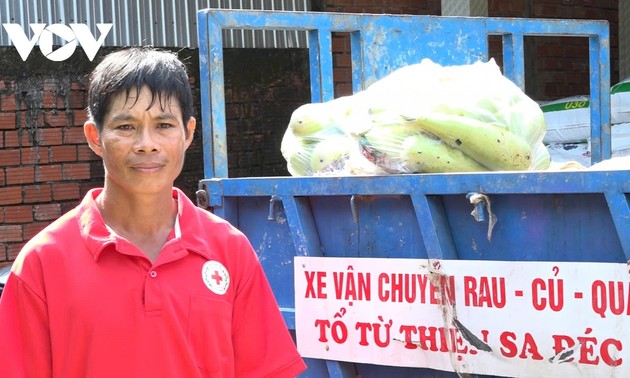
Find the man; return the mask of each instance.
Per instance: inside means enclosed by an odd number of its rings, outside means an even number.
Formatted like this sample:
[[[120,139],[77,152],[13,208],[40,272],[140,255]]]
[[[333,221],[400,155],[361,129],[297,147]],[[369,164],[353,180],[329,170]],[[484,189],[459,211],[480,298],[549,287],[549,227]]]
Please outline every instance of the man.
[[[288,377],[297,376],[305,366],[284,323],[271,290],[253,250],[245,236],[225,221],[195,206],[173,183],[182,169],[185,153],[193,139],[195,120],[192,116],[192,98],[185,68],[174,54],[149,48],[131,48],[108,55],[92,72],[88,94],[88,119],[83,128],[91,150],[102,158],[105,169],[104,188],[89,191],[79,206],[65,214],[27,243],[16,260],[0,302],[0,364],[3,377]]]

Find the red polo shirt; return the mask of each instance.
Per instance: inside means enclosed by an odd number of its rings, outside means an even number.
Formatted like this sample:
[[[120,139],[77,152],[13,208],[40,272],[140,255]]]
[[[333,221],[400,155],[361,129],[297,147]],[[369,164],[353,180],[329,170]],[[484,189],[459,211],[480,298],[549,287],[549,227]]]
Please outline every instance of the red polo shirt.
[[[223,220],[195,206],[181,191],[174,189],[173,195],[178,201],[179,210],[177,226],[153,265],[139,249],[107,228],[95,204],[95,199],[102,190],[98,189],[89,192],[79,206],[64,215],[27,243],[16,261],[0,301],[0,369],[4,377],[246,377],[292,377],[303,371],[305,366],[285,325],[270,287],[252,248],[243,234]]]

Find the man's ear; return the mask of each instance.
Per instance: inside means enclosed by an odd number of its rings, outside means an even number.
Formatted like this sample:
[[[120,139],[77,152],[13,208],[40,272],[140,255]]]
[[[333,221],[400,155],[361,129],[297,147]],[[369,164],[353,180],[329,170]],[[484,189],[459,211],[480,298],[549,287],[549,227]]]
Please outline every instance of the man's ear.
[[[97,155],[102,157],[102,148],[100,138],[100,133],[97,127],[93,121],[88,120],[84,124],[84,133],[89,146]]]
[[[193,140],[194,134],[196,127],[196,120],[194,117],[190,117],[186,125],[185,125],[187,133],[186,136],[186,143],[185,141],[186,150],[189,147]]]

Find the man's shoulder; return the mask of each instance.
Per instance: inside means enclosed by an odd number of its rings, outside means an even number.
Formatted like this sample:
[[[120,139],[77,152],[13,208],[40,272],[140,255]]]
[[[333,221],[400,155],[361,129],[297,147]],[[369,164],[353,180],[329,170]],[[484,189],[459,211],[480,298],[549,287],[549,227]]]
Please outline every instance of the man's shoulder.
[[[77,246],[77,238],[81,238],[81,234],[77,222],[77,217],[76,210],[72,209],[58,218],[38,232],[25,243],[20,253],[23,254],[35,252],[40,253],[47,253],[54,250],[64,251],[69,246]]]

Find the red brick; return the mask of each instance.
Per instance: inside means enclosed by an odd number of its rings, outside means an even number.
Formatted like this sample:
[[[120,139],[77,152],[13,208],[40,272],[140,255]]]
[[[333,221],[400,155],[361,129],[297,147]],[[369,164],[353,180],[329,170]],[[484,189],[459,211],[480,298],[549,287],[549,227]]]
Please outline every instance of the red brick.
[[[32,129],[34,130],[45,126],[44,117],[43,113],[38,109],[36,114],[33,117],[32,110],[26,111],[20,111],[16,113],[17,117],[17,124],[21,125],[19,127],[23,129]]]
[[[332,51],[336,53],[344,52],[346,53],[350,53],[350,41],[348,33],[334,33],[334,37],[332,39],[331,43]]]
[[[80,185],[79,183],[60,183],[52,185],[53,200],[57,201],[66,200],[75,200],[81,198]]]
[[[4,132],[4,148],[16,147],[31,146],[33,145],[29,137],[29,132],[24,130],[10,130]]]
[[[74,90],[70,92],[69,105],[71,109],[83,109],[85,108],[87,104],[86,97],[86,91],[82,91]]]
[[[42,230],[52,222],[48,221],[42,221],[40,222],[34,222],[27,224],[23,225],[23,236],[24,240],[28,241],[29,240]]]
[[[82,194],[82,196],[86,194],[89,190],[102,187],[103,185],[102,181],[97,181],[93,179],[93,180],[86,182],[82,182],[80,185],[80,191]]]
[[[2,149],[0,152],[0,166],[6,167],[11,166],[20,165],[20,149]]]
[[[20,149],[21,157],[21,165],[36,165],[45,164],[49,163],[48,151],[48,147],[26,147]]]
[[[64,111],[50,111],[46,112],[44,117],[46,124],[52,127],[63,127],[72,125],[72,121],[69,116],[69,114]]]
[[[76,82],[76,81],[71,83],[70,88],[73,91],[78,90],[82,90],[82,91],[86,90],[86,86],[85,83],[81,82]]]
[[[50,202],[52,199],[52,189],[50,184],[44,184],[40,185],[32,185],[23,187],[24,197],[24,203],[29,203]]]
[[[49,78],[44,81],[42,87],[43,91],[58,91],[60,86],[60,85],[59,81],[53,78]]]
[[[7,254],[7,246],[3,244],[0,244],[0,267],[5,267],[3,266],[9,265]],[[1,84],[1,80],[0,82]]]
[[[37,130],[37,139],[38,143],[37,144],[42,146],[61,145],[63,144],[63,133],[61,129],[57,128],[45,128]]]
[[[7,256],[8,260],[13,261],[17,256],[26,243],[25,242],[21,242],[19,243],[12,243],[7,246]],[[25,238],[23,239],[27,240],[29,239]]]
[[[16,122],[16,118],[15,113],[11,112],[0,112],[0,129],[15,129],[17,124]]]
[[[5,223],[13,224],[20,223],[28,223],[33,221],[33,207],[26,205],[21,205],[17,206],[9,206],[5,207],[4,215],[5,217]]]
[[[83,125],[88,119],[88,117],[86,111],[82,110],[80,111],[76,111],[73,113],[74,117],[74,125],[77,126],[83,126]]]
[[[18,204],[22,202],[22,191],[21,187],[17,186],[10,187],[0,187],[0,205]]]
[[[50,148],[49,157],[51,163],[60,162],[73,162],[77,161],[77,150],[76,146],[71,146],[62,145],[60,146],[53,146]]]
[[[42,95],[42,107],[46,109],[65,109],[66,105],[65,104],[65,95],[61,93],[57,90],[45,90]]]
[[[35,205],[33,209],[34,211],[34,218],[39,221],[52,220],[56,219],[61,216],[61,205],[57,203],[53,203],[51,204]]]
[[[63,144],[83,144],[87,143],[85,135],[82,126],[76,126],[63,129]]]
[[[35,173],[36,181],[38,182],[61,181],[62,177],[62,169],[61,165],[45,165],[36,167]]]
[[[21,166],[17,167],[12,167],[6,168],[6,181],[7,185],[20,184],[27,184],[35,182],[35,168],[32,166]]]
[[[78,157],[78,161],[94,161],[101,160],[101,159],[95,152],[94,154],[93,150],[86,144],[82,145],[78,145],[77,147]]]
[[[6,175],[4,169],[0,169],[0,187],[5,186],[6,186]]]
[[[63,164],[62,170],[63,180],[82,180],[90,178],[90,163],[75,163],[73,164]]]
[[[5,111],[13,111],[17,110],[17,102],[16,98],[15,93],[6,93],[4,94],[0,93],[0,110]]]
[[[6,243],[7,242],[18,242],[23,241],[23,230],[21,225],[0,225],[0,242]]]

